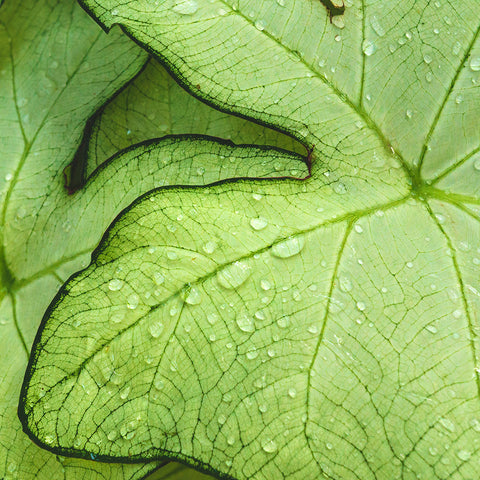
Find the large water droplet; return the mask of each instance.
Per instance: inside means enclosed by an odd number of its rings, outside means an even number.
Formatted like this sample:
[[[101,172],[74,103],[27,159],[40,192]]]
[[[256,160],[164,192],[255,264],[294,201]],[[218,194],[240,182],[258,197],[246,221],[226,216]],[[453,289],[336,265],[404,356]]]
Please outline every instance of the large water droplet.
[[[363,52],[366,56],[370,56],[374,54],[376,50],[376,46],[375,45],[372,41],[368,40],[365,40],[362,44],[362,48]]]
[[[161,322],[155,322],[149,326],[149,331],[152,336],[152,337],[157,338],[160,336],[163,330],[164,326]]]
[[[220,285],[225,288],[229,289],[233,289],[237,288],[241,285],[247,280],[250,275],[250,266],[243,262],[238,261],[227,266],[217,273],[217,279]]]
[[[267,453],[273,453],[277,450],[277,446],[274,440],[273,440],[269,438],[264,438],[261,443],[263,450]]]
[[[184,293],[184,302],[190,305],[197,305],[201,303],[202,299],[201,293],[200,292],[196,287],[193,286],[187,287]]]
[[[236,322],[241,331],[249,333],[254,331],[255,327],[253,319],[249,317],[245,314],[241,314],[236,318]]]
[[[198,9],[198,5],[196,1],[194,0],[177,0],[173,8],[173,11],[182,15],[191,15],[195,13]]]
[[[296,236],[294,237],[290,237],[278,243],[273,245],[271,249],[272,255],[281,258],[287,258],[291,257],[300,253],[304,247],[305,241],[303,236]]]
[[[480,71],[480,57],[478,56],[476,57],[472,57],[470,60],[470,69],[473,71]]]
[[[268,225],[268,221],[265,218],[261,217],[256,217],[258,218],[253,218],[250,220],[250,224],[253,229],[258,231],[263,229]]]

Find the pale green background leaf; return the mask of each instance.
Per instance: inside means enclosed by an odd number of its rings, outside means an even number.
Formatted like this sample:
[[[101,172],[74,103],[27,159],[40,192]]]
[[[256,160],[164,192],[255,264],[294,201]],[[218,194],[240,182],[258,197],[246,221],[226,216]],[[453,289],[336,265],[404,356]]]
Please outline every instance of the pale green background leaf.
[[[86,172],[87,178],[96,167],[118,151],[137,143],[169,134],[203,134],[230,140],[235,143],[270,145],[305,154],[305,148],[292,138],[247,120],[223,113],[209,107],[186,93],[157,61],[150,59],[143,72],[117,96],[96,114],[85,159],[80,157],[79,161],[87,163]],[[293,176],[299,176],[303,173],[293,171]]]
[[[199,189],[161,189],[142,198],[122,214],[107,233],[90,267],[68,282],[53,307],[38,344],[24,403],[31,432],[51,447],[84,456],[100,440],[105,458],[155,458],[165,453],[239,479],[395,478],[472,479],[480,469],[479,328],[479,264],[478,129],[480,65],[479,11],[474,0],[453,4],[445,2],[365,1],[347,5],[343,29],[331,25],[322,2],[220,2],[170,1],[160,2],[83,1],[107,28],[118,22],[135,39],[157,53],[192,91],[197,84],[205,101],[276,126],[315,147],[313,176],[305,181],[243,181]],[[80,351],[70,339],[83,333],[87,347]],[[169,153],[169,145],[158,144],[149,155]],[[125,161],[146,154],[142,149],[123,154]],[[241,154],[257,156],[251,148],[238,148]]]

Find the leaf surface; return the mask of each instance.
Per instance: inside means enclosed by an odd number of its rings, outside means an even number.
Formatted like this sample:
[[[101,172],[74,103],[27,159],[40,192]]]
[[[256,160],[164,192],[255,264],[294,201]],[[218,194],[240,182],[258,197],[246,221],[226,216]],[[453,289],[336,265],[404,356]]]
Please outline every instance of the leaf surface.
[[[304,154],[306,149],[292,138],[278,132],[217,110],[210,108],[185,92],[156,60],[150,59],[143,72],[110,102],[95,114],[91,130],[88,134],[88,144],[84,157],[77,158],[82,166],[86,164],[85,173],[87,177],[103,162],[118,151],[140,142],[172,134],[203,134],[230,140],[237,144],[252,144],[271,145]],[[294,172],[294,176],[300,176],[301,172]]]
[[[207,2],[184,1],[155,3],[84,0],[85,5],[107,29],[115,23],[164,61],[180,80],[205,101],[279,128],[314,147],[312,176],[305,180],[242,180],[201,188],[160,188],[137,200],[108,229],[88,268],[69,280],[51,305],[36,343],[23,391],[22,419],[34,437],[51,449],[83,457],[100,441],[99,453],[103,459],[154,459],[164,455],[238,479],[371,479],[390,478],[471,479],[480,468],[479,341],[479,142],[478,129],[480,65],[479,14],[476,2],[360,2],[346,5],[343,30],[331,25],[321,2]],[[254,164],[259,153],[252,147],[232,147],[231,155],[246,155]],[[127,162],[146,153],[135,148],[121,156]],[[71,340],[80,334],[86,339],[82,349]]]

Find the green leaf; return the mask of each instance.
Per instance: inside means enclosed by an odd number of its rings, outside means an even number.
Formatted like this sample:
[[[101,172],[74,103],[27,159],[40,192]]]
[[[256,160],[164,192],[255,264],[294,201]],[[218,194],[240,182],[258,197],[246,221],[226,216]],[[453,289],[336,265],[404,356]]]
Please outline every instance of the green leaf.
[[[312,176],[305,180],[243,180],[199,188],[160,188],[135,201],[108,229],[88,268],[69,280],[51,304],[34,347],[19,409],[25,429],[48,449],[81,457],[94,450],[105,460],[172,458],[237,479],[298,478],[362,479],[389,478],[467,479],[479,472],[480,388],[479,346],[480,277],[479,140],[478,131],[480,66],[479,13],[475,0],[458,3],[398,1],[347,3],[344,16],[332,25],[321,1],[236,3],[183,1],[154,3],[106,0],[82,1],[107,29],[117,22],[135,40],[157,54],[188,88],[207,102],[273,126],[313,146]],[[156,155],[182,159],[185,151],[221,159],[224,147],[255,165],[261,150],[267,157],[275,151],[178,140],[178,150],[165,142],[130,150],[116,159],[127,163]]]
[[[162,184],[217,181],[225,176],[276,175],[276,163],[269,168],[243,163],[212,164],[206,156],[185,161],[185,166],[152,156],[141,164],[134,161],[127,165],[113,160],[91,179],[84,190],[70,197],[64,189],[63,171],[70,161],[81,138],[85,120],[142,67],[147,56],[117,31],[105,36],[74,2],[25,2],[5,4],[0,13],[0,52],[3,68],[0,72],[0,131],[1,224],[0,287],[0,349],[2,353],[0,383],[0,478],[87,480],[105,478],[118,480],[142,478],[161,464],[119,465],[99,464],[93,451],[88,461],[55,456],[35,446],[22,431],[16,413],[21,380],[27,363],[28,352],[43,313],[60,286],[72,273],[86,265],[105,228],[119,212],[140,194]],[[290,159],[278,171],[284,175],[300,162]],[[188,178],[201,167],[204,163],[205,175]],[[303,176],[307,173],[305,165],[301,162],[297,169]],[[181,140],[172,138],[164,141],[171,145]],[[278,154],[277,163],[286,157]]]
[[[292,138],[241,118],[235,117],[208,107],[184,91],[157,61],[150,59],[143,72],[117,96],[97,113],[93,119],[91,131],[88,131],[88,146],[85,150],[85,158],[76,157],[83,170],[84,164],[87,177],[103,162],[118,151],[140,142],[170,134],[204,134],[231,140],[235,143],[271,145],[304,154],[306,149]]]
[[[57,216],[47,204],[55,198],[67,202],[63,186],[62,170],[75,150],[81,134],[82,122],[140,68],[145,58],[144,54],[117,32],[104,35],[73,1],[51,2],[7,2],[0,11],[0,102],[2,106],[0,114],[0,187],[1,191],[0,220],[0,344],[1,355],[0,394],[0,477],[6,479],[83,479],[110,478],[116,480],[140,478],[155,467],[151,465],[99,465],[90,461],[62,459],[40,449],[23,433],[17,415],[18,397],[31,343],[45,309],[65,277],[78,268],[78,250],[65,251],[65,255],[51,261],[46,251],[55,248],[34,223],[42,217],[59,226],[67,227],[68,217]],[[73,268],[67,262],[77,260]],[[102,221],[109,223],[111,216]],[[26,247],[27,238],[32,240]]]

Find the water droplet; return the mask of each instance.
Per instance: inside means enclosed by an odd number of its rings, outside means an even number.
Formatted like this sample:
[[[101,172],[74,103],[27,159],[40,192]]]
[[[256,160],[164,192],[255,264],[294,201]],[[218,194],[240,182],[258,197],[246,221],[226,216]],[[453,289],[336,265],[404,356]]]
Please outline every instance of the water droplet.
[[[258,354],[258,352],[254,346],[250,347],[246,354],[246,355],[249,360],[253,360],[253,359],[257,358]]]
[[[260,404],[258,408],[261,413],[266,413],[268,409],[266,404]]]
[[[172,250],[168,250],[166,255],[169,260],[175,260],[179,257],[178,256],[176,252]]]
[[[253,229],[258,231],[263,229],[268,225],[268,221],[265,218],[261,217],[256,217],[258,218],[253,218],[250,220],[250,224]]]
[[[219,416],[217,420],[220,425],[223,425],[226,421],[226,416],[222,414],[220,415]]]
[[[428,83],[429,82],[430,84],[431,80],[432,82],[433,76],[432,72],[427,72],[425,77]]]
[[[270,290],[272,288],[272,284],[268,281],[269,280],[263,279],[260,283],[261,288],[266,291]]]
[[[288,391],[288,396],[291,398],[295,398],[297,394],[296,389],[294,388],[290,388]]]
[[[413,112],[412,111],[407,109],[405,114],[407,119],[411,119],[413,115]]]
[[[461,104],[463,101],[463,96],[460,94],[456,96],[455,101],[456,104]]]
[[[465,450],[459,450],[457,453],[458,458],[463,461],[467,461],[470,459],[471,455],[471,454],[469,451]]]
[[[436,334],[438,330],[437,329],[434,325],[429,325],[425,327],[427,331],[428,331],[433,334]]]
[[[13,174],[9,173],[8,172],[5,176],[5,181],[9,182],[10,181],[13,179]]]
[[[287,316],[280,317],[277,321],[277,325],[281,328],[286,328],[289,326],[290,322],[290,318],[287,314]]]
[[[413,268],[413,262],[409,261],[410,262],[406,262],[406,267],[409,268]]]
[[[480,57],[478,56],[476,57],[472,57],[469,64],[472,71],[480,71]]]
[[[124,439],[129,440],[134,438],[136,433],[135,430],[135,423],[133,422],[129,422],[129,423],[122,425],[120,429],[120,434]]]
[[[221,286],[227,289],[236,289],[246,281],[250,275],[250,266],[243,262],[238,261],[227,266],[217,273],[217,280]]]
[[[194,0],[177,0],[173,8],[173,11],[179,14],[184,15],[191,15],[195,13],[198,9],[198,5],[196,1]]]
[[[364,302],[360,301],[359,300],[356,304],[357,309],[360,311],[364,311],[366,308],[366,304]]]
[[[376,50],[376,46],[375,45],[372,41],[368,40],[364,40],[362,44],[362,48],[363,52],[366,56],[370,56],[374,54]]]
[[[254,193],[255,194],[252,194],[253,199],[257,201],[261,200],[263,197],[263,195]]]
[[[264,438],[261,443],[263,450],[267,453],[274,453],[277,449],[277,447],[276,442],[269,438]]]
[[[208,254],[213,254],[217,246],[216,242],[210,241],[206,243],[205,244],[203,247],[204,252]]]
[[[354,227],[355,232],[361,234],[359,233],[363,233],[363,228],[360,224],[356,224]]]
[[[207,316],[207,320],[210,325],[212,325],[216,323],[219,318],[219,316],[215,313],[209,313]]]
[[[370,20],[371,25],[376,34],[381,37],[385,35],[385,31],[383,27],[380,23],[378,19],[375,15],[373,15]]]
[[[152,336],[152,337],[157,338],[160,336],[163,330],[164,326],[161,322],[157,322],[152,324],[149,326],[149,331]]]
[[[329,451],[330,450],[333,448],[333,445],[330,443],[326,443],[326,447]]]
[[[445,418],[441,418],[439,421],[443,427],[450,431],[450,432],[454,432],[455,431],[455,427],[454,423],[450,420]]]
[[[340,195],[343,195],[347,193],[347,188],[345,184],[341,182],[336,182],[333,186],[333,188],[334,192]]]
[[[255,327],[253,319],[249,317],[245,314],[241,314],[236,318],[236,322],[241,331],[249,333],[253,332],[255,329]]]
[[[266,317],[264,312],[262,310],[258,310],[254,315],[255,315],[255,319],[256,318],[259,320],[265,320]]]
[[[304,247],[305,241],[303,236],[296,236],[294,237],[290,237],[278,243],[273,245],[271,249],[272,255],[281,258],[288,258],[296,255],[300,253]]]
[[[308,332],[312,334],[317,334],[318,332],[318,327],[315,325],[310,325],[308,328]]]
[[[228,445],[233,446],[235,442],[235,438],[232,436],[228,436],[227,441]]]
[[[120,395],[119,395],[121,399],[125,400],[128,396],[130,392],[131,388],[132,387],[128,386],[121,391]]]
[[[478,172],[480,172],[480,158],[476,160],[473,165],[474,169]]]
[[[437,455],[438,453],[438,449],[434,447],[429,447],[429,453],[433,456]]]
[[[132,293],[132,294],[128,296],[127,301],[127,308],[131,309],[132,310],[136,309],[138,307],[140,299],[138,295],[136,293]]]
[[[200,292],[196,287],[192,286],[185,288],[184,297],[184,302],[190,305],[197,305],[201,303],[202,299],[201,293]]]
[[[113,291],[117,291],[121,289],[123,287],[124,283],[122,280],[118,279],[112,279],[111,281],[110,279],[108,286],[109,290]]]
[[[50,444],[52,444],[54,442],[54,438],[55,437],[49,435],[45,436],[45,443]]]
[[[113,430],[108,433],[107,438],[108,440],[113,441],[117,438],[118,434],[118,432],[114,430]]]
[[[341,276],[339,279],[339,284],[340,290],[344,292],[348,292],[352,290],[352,284],[349,278],[345,276]]]
[[[256,30],[263,31],[265,28],[265,22],[263,20],[259,20],[255,22],[255,27],[258,29]]]

